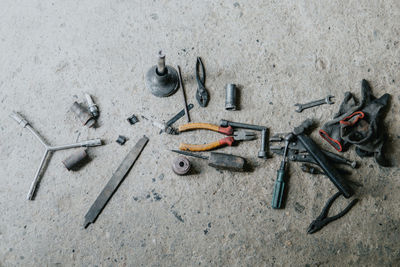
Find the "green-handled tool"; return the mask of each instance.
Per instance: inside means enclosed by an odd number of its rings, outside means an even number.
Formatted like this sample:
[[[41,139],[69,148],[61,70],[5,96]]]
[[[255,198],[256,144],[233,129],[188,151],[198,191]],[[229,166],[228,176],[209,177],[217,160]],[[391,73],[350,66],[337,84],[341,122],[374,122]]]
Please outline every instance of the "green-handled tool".
[[[277,209],[283,208],[282,207],[282,206],[285,190],[286,166],[288,150],[288,147],[290,143],[294,136],[293,134],[289,134],[284,138],[285,140],[285,148],[284,150],[283,159],[281,163],[280,168],[277,172],[277,176],[274,187],[272,203],[271,204],[272,208]]]

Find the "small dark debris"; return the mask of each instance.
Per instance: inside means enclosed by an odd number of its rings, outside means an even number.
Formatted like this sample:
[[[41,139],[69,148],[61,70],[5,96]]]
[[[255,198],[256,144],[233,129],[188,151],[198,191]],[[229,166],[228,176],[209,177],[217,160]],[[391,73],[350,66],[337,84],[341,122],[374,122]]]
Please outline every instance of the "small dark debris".
[[[209,222],[208,225],[209,228],[211,228],[211,222]]]
[[[149,197],[150,199],[150,194],[146,195],[147,200]]]
[[[27,225],[24,225],[24,229],[28,228],[27,227]]]
[[[128,119],[127,117],[128,122],[132,125],[138,122],[139,121],[137,117],[134,115],[130,116]]]
[[[125,136],[120,135],[116,141],[118,144],[123,145],[126,143],[127,139]]]
[[[270,105],[273,105],[273,102],[269,102]]]
[[[273,64],[272,67],[275,68],[276,66],[277,65]]]
[[[177,211],[171,210],[172,214],[180,221],[183,223],[184,223],[184,222],[183,218],[176,212]]]
[[[133,197],[134,201],[138,201],[138,197]]]
[[[156,201],[160,201],[162,199],[161,195],[155,192],[153,194],[155,202]]]
[[[204,229],[204,234],[207,235],[209,231],[208,230],[207,228],[205,231]]]
[[[154,178],[152,178],[152,182],[156,182],[156,179]]]
[[[165,179],[164,178],[164,174],[160,174],[162,175],[159,175],[158,179],[161,180]]]
[[[76,252],[74,251],[76,250],[72,249],[72,253]]]
[[[296,212],[301,213],[304,211],[305,207],[300,204],[301,203],[296,202],[294,205],[294,208]]]

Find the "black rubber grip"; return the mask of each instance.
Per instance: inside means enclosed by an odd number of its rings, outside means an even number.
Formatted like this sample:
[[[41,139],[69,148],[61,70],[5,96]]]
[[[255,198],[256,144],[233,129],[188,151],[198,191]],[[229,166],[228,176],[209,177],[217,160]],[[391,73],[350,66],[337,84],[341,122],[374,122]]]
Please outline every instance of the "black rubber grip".
[[[329,161],[325,155],[314,141],[309,137],[303,134],[299,134],[297,137],[306,149],[320,166],[331,181],[344,196],[346,198],[351,197],[354,193],[352,189],[341,176],[339,172],[331,165]]]

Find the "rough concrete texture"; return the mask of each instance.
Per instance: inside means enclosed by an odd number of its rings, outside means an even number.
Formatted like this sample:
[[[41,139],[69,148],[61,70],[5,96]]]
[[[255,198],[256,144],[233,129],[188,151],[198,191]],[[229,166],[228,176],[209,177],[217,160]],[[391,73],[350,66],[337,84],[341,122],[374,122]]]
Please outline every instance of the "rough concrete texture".
[[[252,173],[221,172],[207,166],[207,161],[192,159],[196,174],[183,177],[175,176],[170,167],[175,154],[168,151],[177,148],[181,141],[200,143],[219,138],[220,134],[198,131],[177,136],[159,135],[157,129],[143,119],[132,127],[125,119],[133,113],[162,121],[169,119],[182,108],[181,92],[164,99],[153,97],[144,86],[144,74],[156,61],[155,56],[159,48],[166,52],[168,65],[181,65],[189,103],[197,104],[191,112],[192,121],[218,123],[221,118],[268,126],[272,134],[289,130],[305,118],[312,117],[322,123],[328,121],[337,110],[345,91],[350,90],[359,96],[361,79],[370,80],[375,95],[392,94],[391,108],[386,117],[392,161],[398,162],[400,158],[399,114],[400,50],[400,1],[378,1],[219,1],[20,1],[2,0],[1,5],[0,42],[0,166],[0,266],[219,266],[223,265],[244,266],[292,265],[297,266],[398,266],[400,262],[399,224],[400,220],[399,167],[381,168],[371,159],[362,160],[360,169],[352,172],[351,179],[364,185],[356,189],[360,201],[349,214],[313,235],[306,235],[307,226],[320,213],[325,201],[337,191],[327,178],[301,173],[299,162],[290,164],[290,185],[286,209],[272,210],[270,204],[275,177],[281,158],[276,156],[267,160],[257,159],[260,139],[219,150],[247,157],[256,168]],[[107,145],[87,150],[93,160],[77,172],[67,171],[61,162],[73,151],[59,151],[51,157],[34,201],[26,201],[26,195],[41,157],[42,147],[31,135],[8,117],[12,110],[20,111],[51,144],[59,144],[100,137]],[[131,171],[95,223],[86,229],[82,227],[84,215],[127,153],[144,133],[151,140]],[[84,101],[84,92],[91,92],[101,111],[98,129],[89,129],[81,126],[69,109],[74,101]],[[206,86],[212,96],[208,108],[200,108],[195,99],[196,84],[194,70],[197,55],[203,58],[207,74]],[[224,85],[235,82],[241,86],[241,111],[224,111]],[[322,98],[328,94],[336,95],[336,104],[296,113],[292,104]],[[114,142],[120,134],[130,139],[123,147]],[[341,199],[333,208],[333,213],[344,207],[347,201]],[[326,148],[332,150],[314,132],[313,137]],[[344,156],[360,160],[352,150]]]

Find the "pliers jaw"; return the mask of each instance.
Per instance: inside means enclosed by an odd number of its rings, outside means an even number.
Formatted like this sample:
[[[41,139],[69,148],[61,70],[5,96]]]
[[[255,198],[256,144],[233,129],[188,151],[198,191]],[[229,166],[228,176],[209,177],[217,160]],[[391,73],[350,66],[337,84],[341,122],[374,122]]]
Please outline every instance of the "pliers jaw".
[[[321,213],[309,226],[307,230],[307,234],[312,234],[319,231],[320,230],[329,223],[338,219],[345,215],[358,201],[358,199],[353,199],[347,206],[347,207],[337,214],[333,216],[328,217],[329,210],[335,200],[343,193],[339,192],[335,194],[330,198],[328,200]]]
[[[204,66],[200,57],[198,57],[196,63],[196,79],[198,84],[198,88],[196,94],[196,98],[198,102],[201,107],[206,107],[208,103],[209,99],[209,94],[205,87],[205,70]],[[201,73],[202,75],[199,74]]]
[[[317,232],[322,229],[325,225],[325,223],[319,219],[317,218],[316,220],[312,221],[312,222],[307,229],[307,233],[309,234],[312,234]]]

